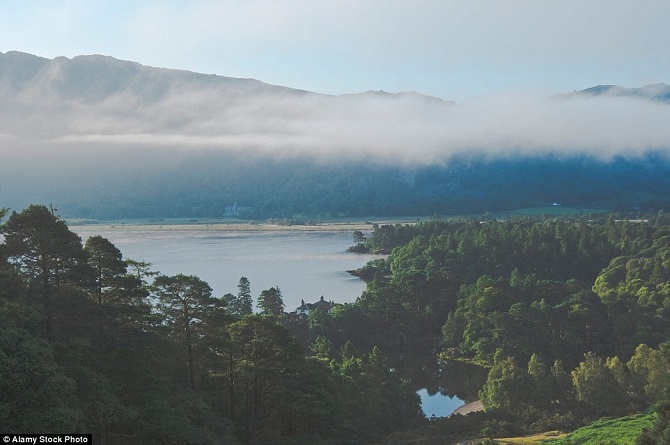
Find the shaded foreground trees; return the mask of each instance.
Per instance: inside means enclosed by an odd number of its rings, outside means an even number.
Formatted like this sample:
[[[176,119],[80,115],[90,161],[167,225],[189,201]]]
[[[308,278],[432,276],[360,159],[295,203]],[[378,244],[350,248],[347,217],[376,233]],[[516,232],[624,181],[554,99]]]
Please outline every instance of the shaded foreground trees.
[[[45,319],[44,330],[47,337],[51,337],[61,310],[59,303],[62,299],[89,288],[91,284],[91,272],[86,262],[86,257],[79,237],[68,229],[64,221],[57,218],[44,206],[32,205],[20,213],[13,212],[1,231],[5,239],[5,252],[11,263],[17,266],[28,287],[29,298],[38,301],[42,308]]]
[[[0,423],[6,432],[90,432],[98,444],[158,443],[163,444],[362,444],[379,440],[389,432],[423,420],[414,392],[376,358],[358,357],[359,365],[352,365],[354,358],[328,360],[305,356],[298,342],[281,323],[281,317],[248,314],[249,282],[240,280],[240,309],[228,310],[225,299],[213,297],[208,284],[191,275],[156,276],[152,284],[146,281],[153,276],[147,263],[127,261],[109,240],[92,236],[85,244],[44,206],[33,206],[12,215],[0,228],[6,242],[0,244]],[[281,293],[272,287],[266,312],[272,315],[281,304]],[[397,416],[380,415],[379,407],[394,407]]]
[[[158,299],[157,310],[162,317],[169,334],[175,337],[184,347],[187,366],[188,384],[191,390],[196,390],[195,364],[194,349],[199,338],[215,321],[221,321],[222,317],[217,318],[223,307],[221,300],[212,297],[212,290],[209,285],[196,276],[179,274],[174,276],[157,276],[152,287],[154,293]]]

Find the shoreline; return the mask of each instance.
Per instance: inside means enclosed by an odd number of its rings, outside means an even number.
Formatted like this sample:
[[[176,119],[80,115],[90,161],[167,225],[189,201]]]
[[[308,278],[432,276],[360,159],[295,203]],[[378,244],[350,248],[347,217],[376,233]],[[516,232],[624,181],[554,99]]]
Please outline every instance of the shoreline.
[[[97,223],[72,220],[67,222],[68,226],[80,230],[131,231],[226,231],[249,232],[316,232],[321,231],[325,232],[368,231],[373,230],[373,224],[413,224],[417,222],[418,218],[399,218],[397,219],[388,219],[377,221],[331,221],[315,224],[300,224],[288,225],[274,224],[267,222],[251,222],[189,221],[170,220],[160,221],[134,221],[130,220],[117,222],[107,221]]]
[[[466,415],[470,413],[482,411],[484,410],[484,406],[480,400],[475,400],[477,401],[468,402],[463,405],[454,411],[450,416],[457,415]]]
[[[81,224],[71,223],[67,226],[77,230],[133,231],[224,231],[257,232],[301,231],[308,232],[325,231],[323,232],[366,230],[372,230],[372,224],[358,223],[328,223],[316,225],[288,225],[262,224],[236,223],[218,223],[204,224],[192,223],[176,224],[136,223],[114,223],[92,224]]]

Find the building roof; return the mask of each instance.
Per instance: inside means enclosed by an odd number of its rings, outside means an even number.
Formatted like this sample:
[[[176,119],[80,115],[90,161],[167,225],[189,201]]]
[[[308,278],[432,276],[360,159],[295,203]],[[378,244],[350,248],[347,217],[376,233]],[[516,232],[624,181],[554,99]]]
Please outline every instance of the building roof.
[[[327,311],[338,305],[332,301],[326,301],[322,295],[319,301],[312,303],[305,303],[304,300],[301,300],[301,305],[295,311],[306,311],[304,310],[310,311],[314,310],[319,309]]]

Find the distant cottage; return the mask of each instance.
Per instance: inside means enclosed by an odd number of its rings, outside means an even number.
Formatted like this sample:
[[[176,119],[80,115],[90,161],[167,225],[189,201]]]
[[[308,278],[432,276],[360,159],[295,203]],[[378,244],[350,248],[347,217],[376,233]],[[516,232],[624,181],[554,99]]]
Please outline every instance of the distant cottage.
[[[331,301],[326,301],[322,295],[320,300],[315,303],[305,303],[304,300],[301,300],[301,305],[296,310],[296,314],[299,315],[308,316],[311,311],[319,309],[330,314],[332,313],[332,309],[339,305]]]
[[[239,216],[240,212],[240,208],[238,207],[236,201],[232,206],[228,206],[226,207],[224,215],[227,216]]]
[[[254,207],[244,206],[238,206],[237,201],[231,206],[225,207],[224,216],[229,217],[237,217],[250,214],[254,211]]]

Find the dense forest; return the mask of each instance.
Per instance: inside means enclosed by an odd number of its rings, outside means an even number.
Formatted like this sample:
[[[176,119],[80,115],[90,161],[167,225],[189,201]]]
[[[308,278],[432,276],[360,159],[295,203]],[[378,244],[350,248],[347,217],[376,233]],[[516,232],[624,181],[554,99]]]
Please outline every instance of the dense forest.
[[[372,234],[354,233],[352,250],[388,254],[354,272],[368,281],[367,289],[355,303],[337,306],[330,314],[316,309],[306,317],[284,313],[280,288],[265,289],[257,299],[255,315],[247,278],[240,278],[238,295],[213,296],[208,284],[193,275],[162,276],[145,263],[126,259],[107,239],[93,236],[84,243],[46,207],[33,205],[4,217],[0,262],[0,425],[13,431],[93,432],[97,443],[386,444],[429,444],[557,430],[570,431],[602,417],[656,411],[650,426],[637,439],[640,444],[667,442],[670,417],[670,219],[661,212],[645,220],[589,219],[430,220],[412,225],[375,225]],[[416,366],[435,379],[440,364],[459,362],[484,371],[485,381],[471,392],[482,401],[486,411],[427,420],[421,411],[415,385],[403,370]]]
[[[486,411],[471,434],[503,436],[557,429],[569,430],[603,416],[624,415],[656,408],[660,414],[654,431],[645,433],[640,443],[668,443],[659,438],[668,437],[668,386],[670,382],[670,299],[670,230],[667,217],[662,213],[644,221],[614,220],[522,219],[504,221],[436,220],[414,225],[378,225],[369,239],[356,233],[354,250],[390,253],[386,260],[376,260],[355,273],[371,281],[356,306],[387,333],[402,332],[409,341],[439,338],[440,358],[478,363],[489,369],[488,377],[479,394]],[[450,418],[430,423],[433,434],[453,434],[463,420]]]

